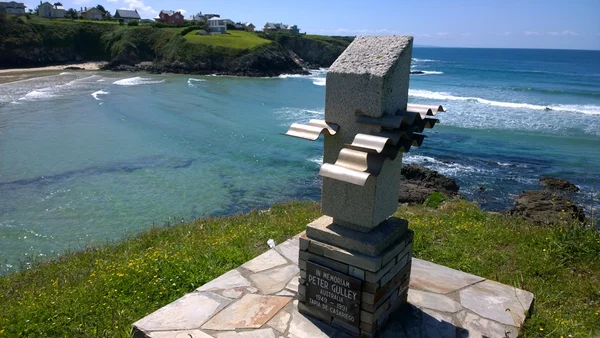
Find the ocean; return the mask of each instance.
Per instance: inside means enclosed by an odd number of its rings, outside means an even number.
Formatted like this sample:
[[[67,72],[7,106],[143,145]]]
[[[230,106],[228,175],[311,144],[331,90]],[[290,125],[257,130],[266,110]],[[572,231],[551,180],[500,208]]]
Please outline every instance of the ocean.
[[[290,124],[323,117],[327,69],[320,69],[307,76],[283,75],[277,78],[249,78],[66,71],[0,84],[0,275],[20,268],[29,257],[53,257],[64,252],[133,235],[155,224],[175,223],[204,216],[233,214],[295,199],[320,200],[319,164],[322,159],[322,141],[312,142],[282,136]],[[458,180],[462,193],[488,210],[507,210],[521,190],[539,188],[538,179],[545,174],[567,178],[582,188],[577,202],[599,208],[600,190],[600,51],[426,48],[414,48],[412,69],[423,71],[422,75],[411,75],[409,102],[442,104],[448,111],[439,115],[441,123],[429,132],[423,146],[405,155],[405,163],[420,163]],[[6,81],[12,75],[0,74],[0,82]]]

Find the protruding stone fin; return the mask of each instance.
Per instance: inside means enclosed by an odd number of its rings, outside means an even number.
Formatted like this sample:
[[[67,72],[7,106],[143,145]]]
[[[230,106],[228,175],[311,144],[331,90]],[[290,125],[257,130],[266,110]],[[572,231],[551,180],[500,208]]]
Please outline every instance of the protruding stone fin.
[[[381,153],[386,145],[392,143],[390,139],[386,137],[374,135],[369,135],[360,133],[355,136],[353,141],[350,145],[346,145],[346,148],[361,150],[369,152],[375,151],[377,153]]]
[[[296,123],[292,124],[290,128],[284,135],[296,137],[309,140],[314,141],[319,138],[320,134],[326,132],[330,135],[335,135],[339,127],[337,124],[332,123],[328,123],[323,120],[310,120],[308,124],[300,124]]]
[[[319,173],[320,176],[327,177],[336,180],[360,186],[364,186],[371,174],[365,172],[357,171],[339,166],[332,164],[325,163],[322,166]]]

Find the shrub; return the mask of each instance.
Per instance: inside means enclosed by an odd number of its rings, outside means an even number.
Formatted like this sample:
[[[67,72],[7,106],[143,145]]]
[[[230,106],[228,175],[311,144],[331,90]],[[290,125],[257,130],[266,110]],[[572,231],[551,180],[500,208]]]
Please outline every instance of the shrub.
[[[428,197],[424,203],[425,206],[433,208],[437,208],[446,200],[446,196],[442,193],[438,192],[434,192]]]
[[[138,26],[139,24],[137,20],[133,20],[127,23],[129,24],[126,25],[131,26]]]
[[[202,25],[196,25],[194,26],[190,26],[182,30],[180,34],[183,36],[184,36],[190,32],[194,31],[199,30],[205,29],[206,31],[206,27]]]

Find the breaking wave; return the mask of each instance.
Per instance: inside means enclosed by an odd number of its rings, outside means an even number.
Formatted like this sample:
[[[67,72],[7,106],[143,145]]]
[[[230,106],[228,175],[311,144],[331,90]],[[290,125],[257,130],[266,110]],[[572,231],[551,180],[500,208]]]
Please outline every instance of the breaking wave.
[[[591,115],[600,115],[600,106],[594,105],[571,105],[563,104],[546,106],[526,103],[521,103],[496,101],[475,97],[469,97],[455,96],[445,92],[436,92],[425,90],[409,90],[409,96],[435,100],[469,101],[494,106],[521,109],[527,109],[545,111],[549,110],[554,111],[558,111],[573,112]]]
[[[318,86],[325,86],[326,84],[326,78],[313,78],[313,84],[317,85]]]
[[[116,85],[127,86],[134,86],[139,85],[154,84],[163,83],[165,79],[161,80],[156,80],[148,78],[136,77],[132,77],[134,78],[128,78],[122,79],[114,82],[112,83]]]
[[[101,100],[102,99],[98,98],[98,95],[106,95],[110,93],[108,92],[106,92],[102,90],[98,90],[100,91],[97,91],[91,94],[91,96],[95,97],[93,98],[97,100]]]
[[[193,83],[196,82],[204,82],[207,80],[203,79],[189,78],[187,81],[188,86],[191,87],[198,87]]]

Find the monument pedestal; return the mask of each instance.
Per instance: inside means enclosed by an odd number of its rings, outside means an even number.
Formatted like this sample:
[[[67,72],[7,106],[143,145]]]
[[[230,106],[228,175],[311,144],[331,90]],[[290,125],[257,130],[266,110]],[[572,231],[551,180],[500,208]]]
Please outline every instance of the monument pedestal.
[[[375,337],[386,322],[390,314],[406,302],[410,276],[412,253],[413,232],[408,229],[408,222],[394,217],[389,218],[367,233],[355,230],[334,223],[333,217],[323,216],[307,226],[306,234],[300,237],[299,265],[300,269],[299,294],[299,303],[298,308],[300,312],[314,317],[326,323],[343,329],[360,337]]]

